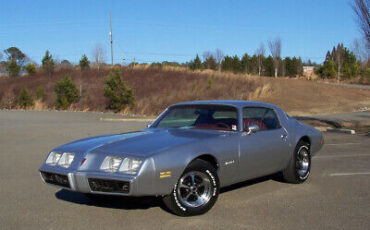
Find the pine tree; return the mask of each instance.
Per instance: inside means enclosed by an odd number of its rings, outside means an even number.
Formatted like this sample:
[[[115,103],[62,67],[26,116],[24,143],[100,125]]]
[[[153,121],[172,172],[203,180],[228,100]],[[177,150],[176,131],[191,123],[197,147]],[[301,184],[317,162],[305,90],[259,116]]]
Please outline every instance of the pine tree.
[[[209,57],[205,60],[203,64],[204,68],[208,69],[217,70],[217,64],[215,58],[212,56]]]
[[[268,56],[265,60],[264,66],[265,68],[265,76],[274,76],[275,69],[274,66],[274,58],[273,60],[272,56]]]
[[[242,58],[241,61],[241,68],[242,72],[249,73],[250,73],[250,69],[248,68],[250,68],[249,64],[250,66],[249,59],[250,59],[248,54],[246,53],[245,53]]]
[[[191,62],[189,66],[191,67],[189,68],[193,70],[202,69],[202,63],[200,59],[198,54],[197,54],[195,59]]]
[[[32,63],[28,63],[25,67],[25,69],[29,75],[32,75],[36,73],[36,65]]]
[[[50,54],[48,50],[47,50],[44,57],[43,56],[42,63],[42,68],[43,68],[45,72],[49,74],[50,77],[54,71],[54,61],[51,54]]]
[[[54,90],[57,96],[55,103],[55,106],[59,109],[67,109],[71,104],[79,101],[78,89],[77,89],[75,84],[73,80],[68,77],[65,77],[65,78],[57,82],[55,86],[54,85]]]
[[[90,62],[85,54],[83,54],[79,62],[80,67],[81,71],[84,71],[90,68]]]
[[[7,70],[9,74],[11,77],[15,77],[19,75],[20,69],[21,68],[13,58],[8,64],[7,66]]]
[[[20,93],[18,99],[18,105],[19,105],[23,108],[25,109],[26,107],[31,106],[34,104],[33,99],[29,92],[27,88],[23,88]]]
[[[221,64],[221,67],[222,71],[233,71],[233,58],[229,56],[225,56]]]
[[[239,58],[236,54],[233,58],[233,72],[236,73],[242,72],[242,66]]]
[[[109,101],[107,107],[107,108],[116,111],[114,112],[118,112],[120,111],[128,106],[132,107],[133,105],[134,107],[134,99],[135,101],[134,93],[132,89],[128,87],[126,82],[122,80],[120,71],[117,67],[117,69],[113,70],[109,75],[103,82],[107,85],[104,89],[104,95]]]

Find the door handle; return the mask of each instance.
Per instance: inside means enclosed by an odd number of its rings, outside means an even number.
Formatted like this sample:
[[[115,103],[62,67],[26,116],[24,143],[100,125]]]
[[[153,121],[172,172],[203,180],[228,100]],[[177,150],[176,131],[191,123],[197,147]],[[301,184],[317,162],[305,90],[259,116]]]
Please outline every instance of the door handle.
[[[286,139],[287,138],[287,134],[281,134],[281,136],[279,136],[283,139]]]

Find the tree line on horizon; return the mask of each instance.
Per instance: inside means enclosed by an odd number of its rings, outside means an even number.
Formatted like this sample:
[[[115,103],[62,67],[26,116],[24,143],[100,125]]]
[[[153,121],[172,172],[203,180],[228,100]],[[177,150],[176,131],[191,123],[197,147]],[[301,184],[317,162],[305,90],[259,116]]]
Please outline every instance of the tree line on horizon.
[[[220,49],[216,49],[214,52],[208,51],[203,53],[202,58],[197,54],[195,58],[189,62],[184,63],[172,62],[154,62],[149,65],[152,67],[175,66],[182,67],[186,67],[192,70],[203,70],[207,69],[217,71],[239,73],[263,76],[297,76],[302,75],[303,70],[303,66],[314,66],[316,74],[323,78],[337,78],[340,80],[353,78],[359,75],[365,78],[369,78],[370,74],[370,59],[366,50],[357,39],[354,41],[354,51],[350,50],[342,44],[339,44],[331,50],[327,51],[325,61],[321,64],[314,63],[309,60],[305,62],[299,57],[281,57],[281,40],[278,38],[269,42],[270,55],[265,55],[265,48],[262,43],[253,55],[246,53],[240,57],[237,55],[224,55]],[[0,61],[0,70],[6,70],[11,77],[16,77],[22,72],[26,72],[30,75],[34,74],[38,71],[43,71],[51,76],[56,69],[72,69],[77,67],[67,60],[57,62],[47,49],[39,67],[26,56],[21,50],[16,47],[11,47],[3,51],[7,56],[6,60]],[[97,69],[110,67],[104,61],[104,50],[99,46],[94,49],[93,56],[96,62],[91,62],[85,54],[83,54],[77,66],[83,72],[89,69],[93,66]],[[148,64],[132,62],[128,66]]]

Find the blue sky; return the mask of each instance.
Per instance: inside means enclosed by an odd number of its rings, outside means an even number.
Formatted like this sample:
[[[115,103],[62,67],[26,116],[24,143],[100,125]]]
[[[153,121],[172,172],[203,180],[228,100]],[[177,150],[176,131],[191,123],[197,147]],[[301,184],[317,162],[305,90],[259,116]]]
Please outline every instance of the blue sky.
[[[48,48],[55,57],[61,60],[66,59],[76,63],[84,53],[91,59],[92,50],[96,43],[102,44],[106,51],[107,61],[109,61],[110,50],[109,41],[109,12],[112,13],[115,62],[119,63],[122,56],[130,63],[135,57],[139,62],[168,61],[186,62],[205,51],[220,49],[227,55],[241,55],[245,53],[253,54],[262,41],[268,54],[267,41],[279,36],[282,41],[282,56],[298,56],[318,62],[322,62],[327,51],[339,42],[350,48],[354,39],[361,36],[354,19],[354,15],[350,6],[350,0],[243,0],[238,1],[230,0],[215,0],[211,1],[193,0],[114,1],[110,0],[73,1],[11,0],[0,0],[0,49],[3,50],[11,46],[16,46],[38,63]]]

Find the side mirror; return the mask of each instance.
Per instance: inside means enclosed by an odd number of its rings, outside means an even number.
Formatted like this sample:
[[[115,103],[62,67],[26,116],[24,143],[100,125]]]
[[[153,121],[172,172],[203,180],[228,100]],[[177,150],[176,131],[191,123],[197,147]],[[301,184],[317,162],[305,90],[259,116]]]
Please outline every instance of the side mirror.
[[[247,135],[249,135],[256,132],[260,130],[260,127],[256,124],[252,124],[248,126],[248,130]]]

